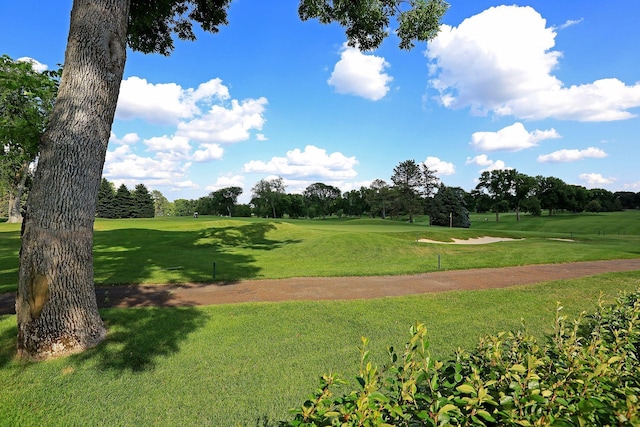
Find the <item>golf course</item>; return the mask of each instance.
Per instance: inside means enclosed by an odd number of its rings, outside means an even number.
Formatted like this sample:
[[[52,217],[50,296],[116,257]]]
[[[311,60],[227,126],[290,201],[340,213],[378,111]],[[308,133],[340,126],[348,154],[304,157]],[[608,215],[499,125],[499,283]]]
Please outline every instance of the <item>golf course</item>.
[[[321,374],[332,373],[352,382],[359,365],[361,337],[368,337],[372,361],[381,365],[387,362],[387,347],[401,348],[409,337],[409,328],[419,322],[426,325],[431,354],[436,358],[449,358],[458,348],[473,349],[481,336],[523,328],[541,339],[552,330],[558,302],[569,319],[596,308],[599,296],[610,302],[620,292],[640,289],[640,270],[552,281],[541,277],[531,284],[495,289],[463,290],[377,298],[265,301],[171,307],[102,308],[100,312],[108,330],[107,339],[97,347],[73,356],[37,363],[16,360],[16,315],[0,315],[0,425],[136,425],[278,426],[278,421],[290,419],[289,409],[299,407],[317,388]],[[541,216],[502,214],[498,223],[492,215],[472,214],[470,229],[429,226],[427,217],[414,222],[360,218],[335,218],[303,220],[216,217],[212,216],[106,220],[96,219],[94,231],[94,274],[96,287],[104,290],[125,284],[158,287],[185,284],[207,287],[234,287],[248,281],[278,286],[278,279],[349,278],[349,284],[381,276],[398,277],[439,272],[555,264],[608,260],[640,259],[640,210],[622,212]],[[16,292],[20,244],[20,225],[0,223],[0,294]]]

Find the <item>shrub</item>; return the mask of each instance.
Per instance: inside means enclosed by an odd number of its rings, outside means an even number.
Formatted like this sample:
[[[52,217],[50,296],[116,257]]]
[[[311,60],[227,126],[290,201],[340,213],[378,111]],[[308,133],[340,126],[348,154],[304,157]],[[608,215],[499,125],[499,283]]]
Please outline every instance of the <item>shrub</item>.
[[[337,397],[333,392],[337,384],[347,384],[333,375],[323,375],[320,387],[310,399],[293,412],[293,420],[282,422],[281,426],[522,426],[547,425],[561,426],[616,425],[640,425],[640,291],[619,295],[613,305],[605,306],[601,298],[595,314],[588,316],[584,313],[570,323],[562,313],[562,306],[557,307],[553,334],[542,345],[523,328],[516,332],[498,334],[481,338],[476,349],[470,352],[459,351],[449,360],[439,361],[431,359],[426,327],[420,323],[410,328],[411,338],[400,355],[391,347],[389,365],[380,369],[369,361],[368,340],[363,337],[357,389]]]

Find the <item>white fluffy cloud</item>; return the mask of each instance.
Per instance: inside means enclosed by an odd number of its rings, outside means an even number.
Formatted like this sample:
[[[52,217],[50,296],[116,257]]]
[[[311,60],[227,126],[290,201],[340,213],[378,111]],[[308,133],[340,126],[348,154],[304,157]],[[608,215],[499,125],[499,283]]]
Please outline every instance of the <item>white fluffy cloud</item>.
[[[602,158],[607,157],[607,153],[600,149],[594,147],[590,147],[584,150],[572,149],[565,149],[556,151],[549,154],[537,156],[538,162],[569,162],[578,161],[587,158]]]
[[[531,7],[514,6],[493,7],[465,20],[457,27],[443,25],[437,38],[428,45],[426,55],[429,59],[432,76],[431,84],[439,93],[439,100],[445,106],[452,109],[470,107],[474,114],[486,114],[490,112],[500,116],[513,116],[525,119],[541,119],[551,117],[561,119],[583,121],[606,121],[627,119],[635,116],[627,110],[640,106],[640,82],[630,87],[615,78],[600,79],[592,83],[567,87],[552,74],[562,56],[561,52],[552,50],[555,45],[556,28],[546,26],[546,20]]]
[[[604,178],[601,174],[593,173],[585,173],[579,175],[578,178],[585,183],[590,186],[598,186],[611,184],[615,182],[616,178]]]
[[[33,70],[34,70],[41,73],[47,70],[48,66],[45,64],[43,64],[36,60],[32,58],[28,57],[22,57],[15,60],[18,62],[27,62],[31,63]]]
[[[350,179],[356,176],[357,172],[353,169],[359,162],[353,157],[346,157],[341,152],[336,152],[329,154],[323,149],[308,144],[303,151],[297,148],[287,152],[285,157],[273,157],[269,162],[259,161],[250,161],[244,165],[244,172],[267,173],[295,179],[308,178],[320,180],[337,180]]]
[[[245,184],[245,177],[241,175],[225,175],[217,178],[216,182],[206,187],[205,189],[210,192],[219,190],[223,188],[232,187],[238,187],[243,188]]]
[[[512,125],[504,128],[496,132],[476,132],[472,134],[472,140],[469,144],[475,149],[481,151],[495,151],[499,150],[514,151],[518,151],[537,146],[539,142],[548,139],[561,138],[555,129],[543,130],[535,130],[529,133],[522,123],[517,122]]]
[[[341,59],[337,62],[331,75],[328,80],[328,84],[334,87],[336,91],[341,94],[349,94],[358,96],[375,101],[382,99],[388,93],[389,89],[388,84],[394,79],[385,73],[385,69],[389,67],[389,63],[382,57],[371,55],[366,55],[360,52],[359,49],[349,46],[345,43],[342,48],[341,55]]]
[[[178,123],[177,135],[186,137],[191,140],[206,143],[234,143],[250,139],[250,130],[261,130],[265,122],[263,115],[268,102],[266,98],[262,97],[258,99],[250,99],[242,101],[232,100],[230,106],[213,105],[207,113],[187,122]]]
[[[134,185],[143,181],[148,185],[156,186],[160,185],[173,186],[182,186],[187,181],[186,174],[188,166],[174,159],[154,157],[145,157],[135,154],[129,145],[120,145],[115,150],[107,152],[105,166],[103,174],[108,179],[117,183],[124,183],[128,185]],[[190,187],[194,187],[191,182]]]
[[[468,157],[465,163],[467,165],[473,164],[482,167],[481,172],[488,171],[497,170],[512,169],[507,167],[504,161],[500,160],[490,160],[486,154],[482,154],[472,158]]]
[[[434,174],[439,177],[452,175],[455,174],[455,164],[448,162],[442,160],[437,157],[433,157],[429,156],[423,163],[431,170],[437,171]]]

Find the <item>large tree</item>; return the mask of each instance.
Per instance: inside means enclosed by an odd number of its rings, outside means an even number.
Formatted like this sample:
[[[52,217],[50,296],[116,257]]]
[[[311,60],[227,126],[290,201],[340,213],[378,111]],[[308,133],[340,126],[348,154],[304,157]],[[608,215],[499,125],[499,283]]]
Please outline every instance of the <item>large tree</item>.
[[[127,46],[135,50],[168,54],[173,50],[173,35],[186,40],[195,39],[191,21],[199,23],[205,31],[216,32],[219,26],[226,23],[229,0],[74,0],[60,88],[47,130],[42,138],[40,160],[28,200],[23,229],[18,291],[16,306],[18,322],[18,351],[21,356],[40,359],[77,352],[96,345],[106,337],[106,330],[97,310],[93,279],[92,245],[96,200],[125,63]],[[319,18],[323,23],[336,22],[345,27],[349,43],[369,50],[380,45],[390,27],[390,17],[397,17],[401,48],[411,48],[413,40],[428,40],[436,35],[448,4],[441,0],[415,0],[408,3],[402,0],[301,0],[299,12],[302,19]]]
[[[303,195],[307,201],[310,208],[315,208],[315,213],[320,215],[324,220],[327,214],[331,214],[331,207],[341,196],[341,191],[339,188],[319,182],[310,185],[304,190]]]
[[[256,183],[252,189],[252,198],[251,203],[254,205],[259,216],[262,216],[276,218],[284,213],[280,208],[281,202],[285,195],[285,187],[283,179],[279,176],[278,178],[268,179],[263,179]]]
[[[22,222],[21,203],[31,166],[37,157],[39,141],[45,129],[57,92],[61,70],[40,72],[34,69],[31,61],[15,61],[3,54],[0,58],[0,182],[8,194],[8,223]]]

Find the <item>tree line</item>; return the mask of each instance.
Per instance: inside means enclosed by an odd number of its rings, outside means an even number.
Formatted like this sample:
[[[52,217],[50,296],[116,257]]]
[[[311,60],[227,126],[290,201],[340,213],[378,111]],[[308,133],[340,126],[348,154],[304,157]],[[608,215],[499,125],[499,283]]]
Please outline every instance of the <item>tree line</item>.
[[[556,177],[530,176],[513,169],[486,171],[480,175],[477,186],[469,192],[459,187],[447,186],[436,177],[436,171],[412,160],[406,160],[396,166],[389,182],[377,178],[369,186],[345,192],[336,187],[320,182],[311,184],[301,193],[287,193],[283,178],[262,179],[252,187],[251,201],[247,204],[237,204],[237,198],[242,192],[241,187],[230,187],[221,189],[194,200],[178,199],[171,203],[157,191],[152,192],[157,215],[191,216],[195,212],[204,215],[242,216],[255,216],[269,218],[324,218],[331,216],[397,218],[404,217],[411,222],[417,215],[427,215],[431,225],[470,227],[469,213],[493,213],[498,222],[500,213],[515,212],[518,220],[523,212],[537,217],[545,213],[552,215],[558,212],[605,212],[640,208],[640,193],[620,191],[615,193],[604,189],[588,189],[583,186],[568,184]]]
[[[145,184],[137,184],[132,192],[123,183],[116,189],[114,184],[103,177],[98,193],[96,208],[96,217],[103,218],[153,218],[155,214],[154,201]]]

